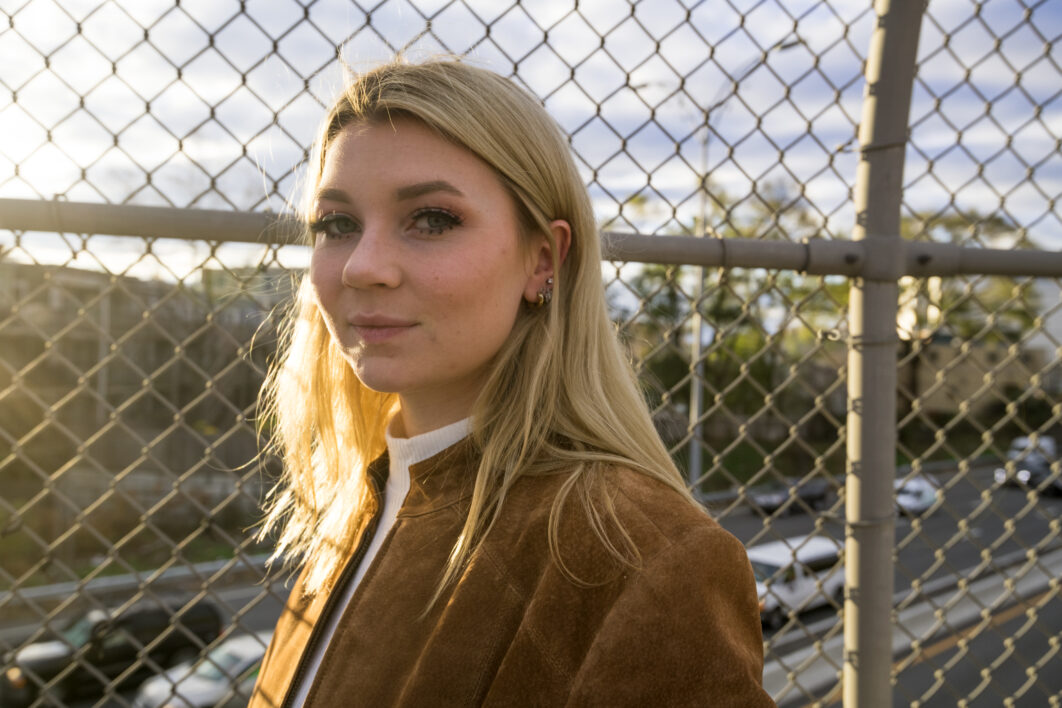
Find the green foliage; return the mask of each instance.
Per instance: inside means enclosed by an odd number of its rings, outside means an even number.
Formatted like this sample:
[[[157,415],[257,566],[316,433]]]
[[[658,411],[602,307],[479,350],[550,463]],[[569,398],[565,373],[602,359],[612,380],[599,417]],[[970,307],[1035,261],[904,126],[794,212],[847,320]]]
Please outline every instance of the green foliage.
[[[901,294],[901,307],[907,306],[910,321],[903,323],[910,330],[910,336],[924,338],[940,334],[967,340],[1001,343],[1016,342],[1035,325],[1035,320],[1042,308],[1030,279],[1019,279],[1003,276],[972,276],[947,278],[904,279]],[[1036,247],[1026,231],[1003,215],[984,214],[976,210],[950,210],[934,214],[915,214],[904,218],[901,223],[902,236],[906,239],[1005,249]]]
[[[766,418],[758,414],[766,407],[773,409],[771,431],[756,422],[744,435],[773,437],[815,408],[815,390],[786,383],[791,366],[804,355],[822,345],[817,329],[835,329],[843,319],[848,285],[842,278],[827,282],[820,278],[750,269],[704,269],[688,266],[643,265],[623,280],[638,303],[631,307],[618,306],[622,331],[630,344],[654,409],[672,420],[686,421],[692,393],[699,385],[703,411],[709,412],[702,438],[710,450],[724,450],[733,442],[743,421]],[[671,231],[727,238],[796,239],[809,234],[817,220],[797,191],[773,184],[760,195],[737,202],[715,189],[703,215],[688,224],[673,220]],[[714,462],[705,457],[706,489],[732,478],[746,480],[763,466],[763,448],[774,444],[765,439],[741,444]],[[814,462],[807,454],[794,451],[778,457],[778,462],[793,466],[786,474],[804,471]],[[624,213],[651,212],[654,204],[642,199],[628,206]],[[817,426],[813,432],[823,434],[823,444],[835,438],[834,431]],[[695,340],[700,335],[699,359],[694,357]],[[695,335],[698,314],[703,324]]]
[[[726,449],[744,421],[761,419],[765,406],[785,425],[809,418],[838,379],[844,359],[841,345],[824,347],[824,341],[841,339],[847,327],[850,280],[840,276],[814,277],[791,271],[769,272],[750,269],[702,269],[690,266],[634,265],[623,279],[637,305],[617,308],[622,331],[630,343],[654,409],[679,421],[687,419],[692,391],[701,384],[702,411],[707,412],[702,441],[711,449]],[[909,337],[947,336],[986,342],[1015,342],[1034,327],[1041,306],[1028,282],[996,275],[970,278],[905,278],[901,283],[900,329],[907,328]],[[664,214],[665,232],[708,237],[798,240],[824,231],[820,216],[804,201],[799,190],[777,183],[739,200],[711,187],[701,215],[683,223],[675,213],[641,195],[624,206],[624,218],[651,222]],[[1028,235],[1005,216],[949,208],[937,214],[909,214],[901,221],[902,238],[1001,248],[1031,246]],[[812,416],[819,424],[800,427],[806,451],[778,456],[777,463],[794,466],[784,473],[803,473],[815,462],[806,449],[822,450],[836,439],[836,422],[844,412],[833,410],[830,416]],[[705,485],[725,484],[728,477],[744,480],[762,467],[762,455],[748,453],[744,442],[713,467],[718,474]],[[764,430],[749,426],[743,433],[755,446],[770,447]],[[702,318],[700,360],[693,360],[696,313]],[[705,472],[714,464],[706,459]]]

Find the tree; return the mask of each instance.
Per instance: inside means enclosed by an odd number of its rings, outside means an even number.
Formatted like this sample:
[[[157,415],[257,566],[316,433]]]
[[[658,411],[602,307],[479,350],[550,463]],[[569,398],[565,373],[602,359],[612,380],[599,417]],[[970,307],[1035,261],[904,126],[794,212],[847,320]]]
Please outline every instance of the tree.
[[[837,391],[845,358],[840,344],[829,346],[824,340],[841,340],[846,326],[850,282],[842,276],[807,276],[793,271],[767,272],[751,269],[708,270],[703,292],[699,292],[696,267],[649,265],[638,266],[623,282],[639,302],[633,307],[619,307],[621,327],[630,342],[655,408],[685,421],[693,385],[701,385],[708,418],[727,424],[707,426],[705,440],[725,446],[735,437],[726,426],[768,420],[785,427],[783,442],[793,436],[788,426],[808,420],[810,411],[823,411],[820,395]],[[901,283],[900,332],[910,337],[946,336],[987,342],[1014,343],[1033,327],[1039,310],[1036,294],[1023,282],[998,275],[969,278],[905,278]],[[797,239],[823,231],[821,220],[794,187],[775,183],[739,200],[715,189],[702,215],[691,221],[676,221],[672,209],[670,233],[704,234],[724,238]],[[1026,233],[1006,217],[952,210],[932,215],[915,214],[902,219],[903,238],[965,243],[971,240],[997,248],[1031,245]],[[839,412],[835,403],[824,425],[801,429],[801,437],[817,448],[835,443]],[[693,307],[704,317],[701,371],[691,357]],[[658,206],[643,197],[631,202],[633,214],[650,215]],[[910,344],[899,352],[904,361],[910,353]],[[745,429],[748,437],[756,436],[755,426]]]
[[[686,440],[691,393],[701,386],[701,414],[707,417],[703,437],[713,455],[721,452],[728,475],[744,480],[763,467],[766,453],[791,435],[790,425],[814,409],[816,391],[805,383],[796,384],[789,370],[800,354],[820,345],[818,337],[796,335],[811,326],[809,319],[837,317],[836,302],[817,293],[820,278],[743,268],[704,270],[688,266],[628,266],[635,272],[623,279],[624,295],[613,290],[613,304],[635,295],[639,302],[631,307],[617,306],[621,328],[629,340],[658,416],[677,420],[680,432],[671,442]],[[669,233],[704,234],[712,237],[778,240],[804,237],[816,222],[814,213],[795,189],[774,183],[751,197],[733,201],[723,190],[714,190],[702,213],[691,221],[677,221],[672,210]],[[645,200],[636,202],[632,212],[649,213],[655,205]],[[695,336],[701,336],[700,362],[691,357]],[[705,325],[695,334],[693,312],[700,313]],[[804,461],[789,460],[789,467],[808,467]],[[738,432],[746,423],[750,425],[740,443]]]
[[[924,279],[905,278],[901,283],[901,336],[914,339],[943,337],[999,343],[1015,343],[1033,327],[1042,307],[1029,279],[1020,280],[1006,276],[979,276],[946,278],[932,276]],[[1003,215],[985,215],[976,210],[952,210],[933,214],[917,213],[903,219],[901,225],[902,236],[908,240],[927,240],[966,246],[972,244],[995,248],[1032,248],[1036,246],[1025,230]]]

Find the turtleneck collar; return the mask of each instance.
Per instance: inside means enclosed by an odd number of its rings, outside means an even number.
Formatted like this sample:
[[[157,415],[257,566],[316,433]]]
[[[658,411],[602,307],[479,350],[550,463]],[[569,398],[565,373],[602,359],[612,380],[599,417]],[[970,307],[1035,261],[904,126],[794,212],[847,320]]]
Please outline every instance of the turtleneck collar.
[[[459,421],[435,430],[408,438],[391,437],[389,426],[385,434],[388,453],[392,469],[405,469],[417,463],[429,459],[469,435],[470,429],[470,417]]]

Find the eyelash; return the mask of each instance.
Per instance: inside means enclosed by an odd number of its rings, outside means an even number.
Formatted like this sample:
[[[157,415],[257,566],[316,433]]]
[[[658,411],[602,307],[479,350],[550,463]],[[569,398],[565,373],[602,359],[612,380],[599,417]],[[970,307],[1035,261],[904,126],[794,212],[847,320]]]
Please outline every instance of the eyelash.
[[[425,217],[443,217],[446,223],[442,226],[423,228],[419,230],[432,235],[438,235],[450,230],[462,224],[462,220],[459,216],[448,210],[438,207],[431,207],[418,210],[412,215],[413,223]]]
[[[356,222],[350,217],[340,213],[333,212],[311,222],[309,225],[310,232],[315,235],[324,234],[326,238],[338,238],[348,233],[352,231],[342,232],[338,234],[330,232],[329,228],[335,224],[342,221],[348,221],[357,228]]]
[[[324,234],[327,239],[340,238],[355,231],[359,226],[354,219],[342,213],[333,212],[313,221],[308,225],[310,232],[316,235]],[[439,235],[461,225],[463,221],[460,216],[446,209],[438,207],[418,209],[412,216],[412,221],[414,225],[423,218],[442,217],[445,222],[443,226],[435,226],[415,227],[424,234]],[[354,227],[349,230],[337,233],[330,230],[334,225],[344,221],[348,222]]]

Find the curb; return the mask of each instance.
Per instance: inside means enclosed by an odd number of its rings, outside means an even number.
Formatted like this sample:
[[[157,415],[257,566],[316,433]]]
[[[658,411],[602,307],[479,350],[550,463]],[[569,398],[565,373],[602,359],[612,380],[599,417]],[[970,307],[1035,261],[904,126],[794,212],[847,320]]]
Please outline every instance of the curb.
[[[0,624],[12,624],[28,619],[39,620],[58,608],[82,603],[85,599],[105,606],[119,604],[139,595],[146,596],[201,592],[210,589],[221,589],[237,583],[258,582],[266,578],[265,567],[269,554],[259,554],[254,556],[238,555],[233,558],[118,575],[15,589],[0,593]]]

